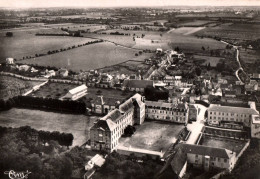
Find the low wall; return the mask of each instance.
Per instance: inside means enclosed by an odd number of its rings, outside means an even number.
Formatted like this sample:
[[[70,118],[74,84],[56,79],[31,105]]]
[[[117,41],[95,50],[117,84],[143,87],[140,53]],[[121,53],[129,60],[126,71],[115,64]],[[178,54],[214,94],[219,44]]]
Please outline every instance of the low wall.
[[[36,78],[21,76],[23,75],[18,75],[13,73],[5,72],[0,72],[0,75],[9,76],[14,77],[25,80],[34,81],[44,81],[48,80],[44,78],[38,78],[34,77]]]
[[[133,153],[138,157],[142,157],[147,155],[151,156],[154,160],[155,159],[159,157],[161,158],[163,157],[163,153],[161,152],[148,150],[135,148],[130,147],[118,146],[117,149],[116,149],[119,154],[125,155],[129,155]]]
[[[74,81],[62,79],[49,79],[50,82],[64,83],[67,84],[76,84],[81,85],[79,84],[84,84],[84,82],[80,81]]]
[[[237,156],[237,161],[239,159],[246,149],[247,149],[250,144],[250,139],[245,145],[238,155]]]
[[[23,96],[27,96],[28,95],[34,91],[39,89],[39,88],[44,85],[49,81],[46,81],[42,83],[33,87],[33,89],[29,90],[29,91],[23,94]]]

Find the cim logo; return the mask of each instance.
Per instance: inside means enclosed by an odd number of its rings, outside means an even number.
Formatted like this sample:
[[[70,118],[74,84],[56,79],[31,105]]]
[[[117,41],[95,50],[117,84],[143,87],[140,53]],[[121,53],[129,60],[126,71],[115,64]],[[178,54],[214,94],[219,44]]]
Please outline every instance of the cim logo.
[[[29,174],[32,173],[27,170],[26,172],[16,172],[13,170],[9,170],[11,171],[5,171],[4,174],[8,175],[10,179],[27,179]]]

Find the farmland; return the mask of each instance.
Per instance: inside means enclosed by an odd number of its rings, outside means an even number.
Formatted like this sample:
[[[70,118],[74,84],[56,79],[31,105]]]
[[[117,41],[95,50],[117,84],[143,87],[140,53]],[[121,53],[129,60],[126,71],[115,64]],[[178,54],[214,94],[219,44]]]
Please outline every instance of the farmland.
[[[0,112],[0,125],[6,127],[13,127],[15,128],[27,125],[37,130],[43,130],[53,132],[51,131],[56,131],[68,133],[72,133],[74,137],[73,144],[72,146],[81,145],[85,143],[89,138],[89,131],[97,117],[91,117],[83,115],[64,114],[51,112],[47,112],[38,110],[23,109],[13,108],[7,111]]]
[[[210,62],[210,66],[212,67],[216,67],[216,66],[219,62],[220,61],[220,57],[203,56],[201,55],[194,55],[194,59],[197,61],[200,60],[204,61],[203,65],[208,65]]]
[[[214,22],[215,21],[200,20],[195,20],[195,21],[180,23],[179,26],[190,27],[195,27],[204,26]]]
[[[79,38],[58,36],[52,37],[54,36],[36,36],[34,35],[38,32],[45,32],[47,33],[51,30],[45,29],[41,29],[38,28],[30,30],[26,29],[26,30],[15,31],[13,37],[5,37],[5,33],[4,32],[0,33],[0,41],[2,42],[0,45],[0,61],[3,61],[5,58],[10,57],[16,58],[17,60],[27,56],[35,56],[35,54],[45,54],[50,50],[58,50],[62,48],[66,48],[71,46],[93,41],[93,39],[83,38]]]
[[[21,95],[26,92],[30,90],[34,86],[39,84],[43,82],[27,81],[23,80],[12,77],[6,76],[0,76],[0,99],[2,99],[6,100],[12,97],[19,95]]]
[[[103,42],[105,43],[100,43],[82,47],[63,52],[36,58],[34,61],[34,59],[22,60],[21,63],[32,64],[37,64],[42,66],[46,66],[65,67],[72,70],[77,71],[83,70],[85,71],[93,69],[101,68],[119,63],[130,60],[140,59],[142,56],[144,60],[146,57],[145,53],[139,56],[135,56],[135,52],[136,53],[140,52],[137,50],[121,47],[108,42]]]
[[[214,27],[210,27],[198,32],[197,35],[209,37],[219,37],[224,40],[227,40],[233,43],[240,43],[246,40],[254,40],[258,38],[259,38],[260,32],[260,25],[244,24],[238,24],[226,23],[228,24],[223,24],[220,26]]]

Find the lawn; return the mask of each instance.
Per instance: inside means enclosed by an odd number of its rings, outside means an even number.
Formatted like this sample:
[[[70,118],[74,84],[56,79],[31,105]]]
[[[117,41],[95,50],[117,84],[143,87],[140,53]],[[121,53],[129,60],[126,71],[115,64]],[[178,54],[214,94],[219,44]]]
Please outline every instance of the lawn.
[[[31,81],[27,81],[13,77],[7,76],[0,76],[0,99],[2,99],[6,100],[12,97],[19,95],[21,95],[26,92],[30,90],[35,86],[40,84],[44,82]]]
[[[224,138],[220,138],[208,136],[203,136],[202,144],[200,145],[212,147],[224,148],[233,151],[235,151],[237,155],[238,155],[245,145],[247,141],[236,140],[232,139]]]
[[[50,50],[60,50],[61,48],[65,48],[85,43],[91,41],[93,41],[93,39],[83,38],[79,38],[64,36],[36,36],[34,35],[38,32],[44,32],[48,33],[50,32],[54,32],[53,29],[48,29],[40,27],[36,27],[38,28],[26,29],[22,29],[14,31],[13,32],[13,37],[5,37],[5,32],[0,32],[0,42],[1,40],[0,49],[0,62],[2,62],[8,57],[12,57],[18,59],[22,59],[23,57],[30,56],[35,56],[35,54],[46,54]]]
[[[73,146],[80,145],[84,144],[89,138],[89,131],[97,117],[91,117],[83,115],[65,114],[51,112],[47,112],[38,110],[23,109],[13,108],[7,111],[0,112],[0,126],[9,127],[15,127],[15,128],[28,125],[37,130],[56,131],[68,133],[72,133],[74,137]]]
[[[63,52],[50,55],[44,56],[35,59],[22,60],[21,62],[29,64],[37,64],[42,66],[46,66],[65,67],[72,70],[77,71],[83,70],[84,71],[101,68],[108,66],[114,65],[128,60],[133,60],[142,58],[142,55],[138,56],[134,55],[140,51],[136,50],[117,46],[109,42],[102,42],[104,43],[99,43],[85,46],[70,50]],[[143,59],[147,58],[143,54]]]
[[[176,141],[180,131],[184,128],[184,126],[175,124],[159,122],[157,121],[147,121],[142,124],[143,125],[137,126],[136,125],[136,130],[135,134],[131,137],[121,137],[120,141],[120,145],[127,147],[139,148],[144,149],[156,151],[161,151],[164,153],[171,145],[173,143]]]
[[[68,91],[80,85],[68,84],[58,83],[48,82],[48,83],[41,87],[40,89],[29,94],[29,96],[38,97],[45,97],[49,98],[58,99],[63,96],[67,94]]]

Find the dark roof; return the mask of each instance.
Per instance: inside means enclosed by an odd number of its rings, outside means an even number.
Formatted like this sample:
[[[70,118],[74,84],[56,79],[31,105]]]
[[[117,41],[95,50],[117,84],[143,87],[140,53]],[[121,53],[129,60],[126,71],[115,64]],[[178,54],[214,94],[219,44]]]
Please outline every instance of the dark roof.
[[[153,86],[153,81],[151,80],[124,80],[123,85],[124,87],[137,88],[145,88],[149,86]]]
[[[116,123],[122,116],[120,111],[117,109],[113,109],[115,110],[110,111],[107,115],[102,118],[102,120],[106,120],[110,119],[112,121]]]
[[[209,109],[208,107],[208,111],[224,112],[232,113],[245,114],[251,114],[249,115],[255,114],[257,115],[258,114],[255,110],[251,108],[238,107],[234,107],[228,106],[230,107],[224,106],[220,106],[215,105],[211,106]]]
[[[173,171],[177,174],[179,175],[185,164],[187,160],[187,154],[185,150],[183,150],[181,145],[179,146],[177,146],[177,150],[171,162],[171,166]]]
[[[206,156],[222,158],[229,159],[231,156],[232,151],[222,148],[217,148],[205,146],[200,145],[182,144],[181,144],[182,145],[181,147],[184,152],[189,153],[201,155]]]
[[[109,119],[109,121],[107,120],[100,120],[95,124],[94,125],[91,129],[100,129],[105,131],[109,131],[113,130],[114,126],[111,122]]]
[[[129,99],[125,102],[122,104],[121,104],[119,108],[121,112],[126,112],[127,111],[133,107],[134,107],[132,99],[131,98]]]

